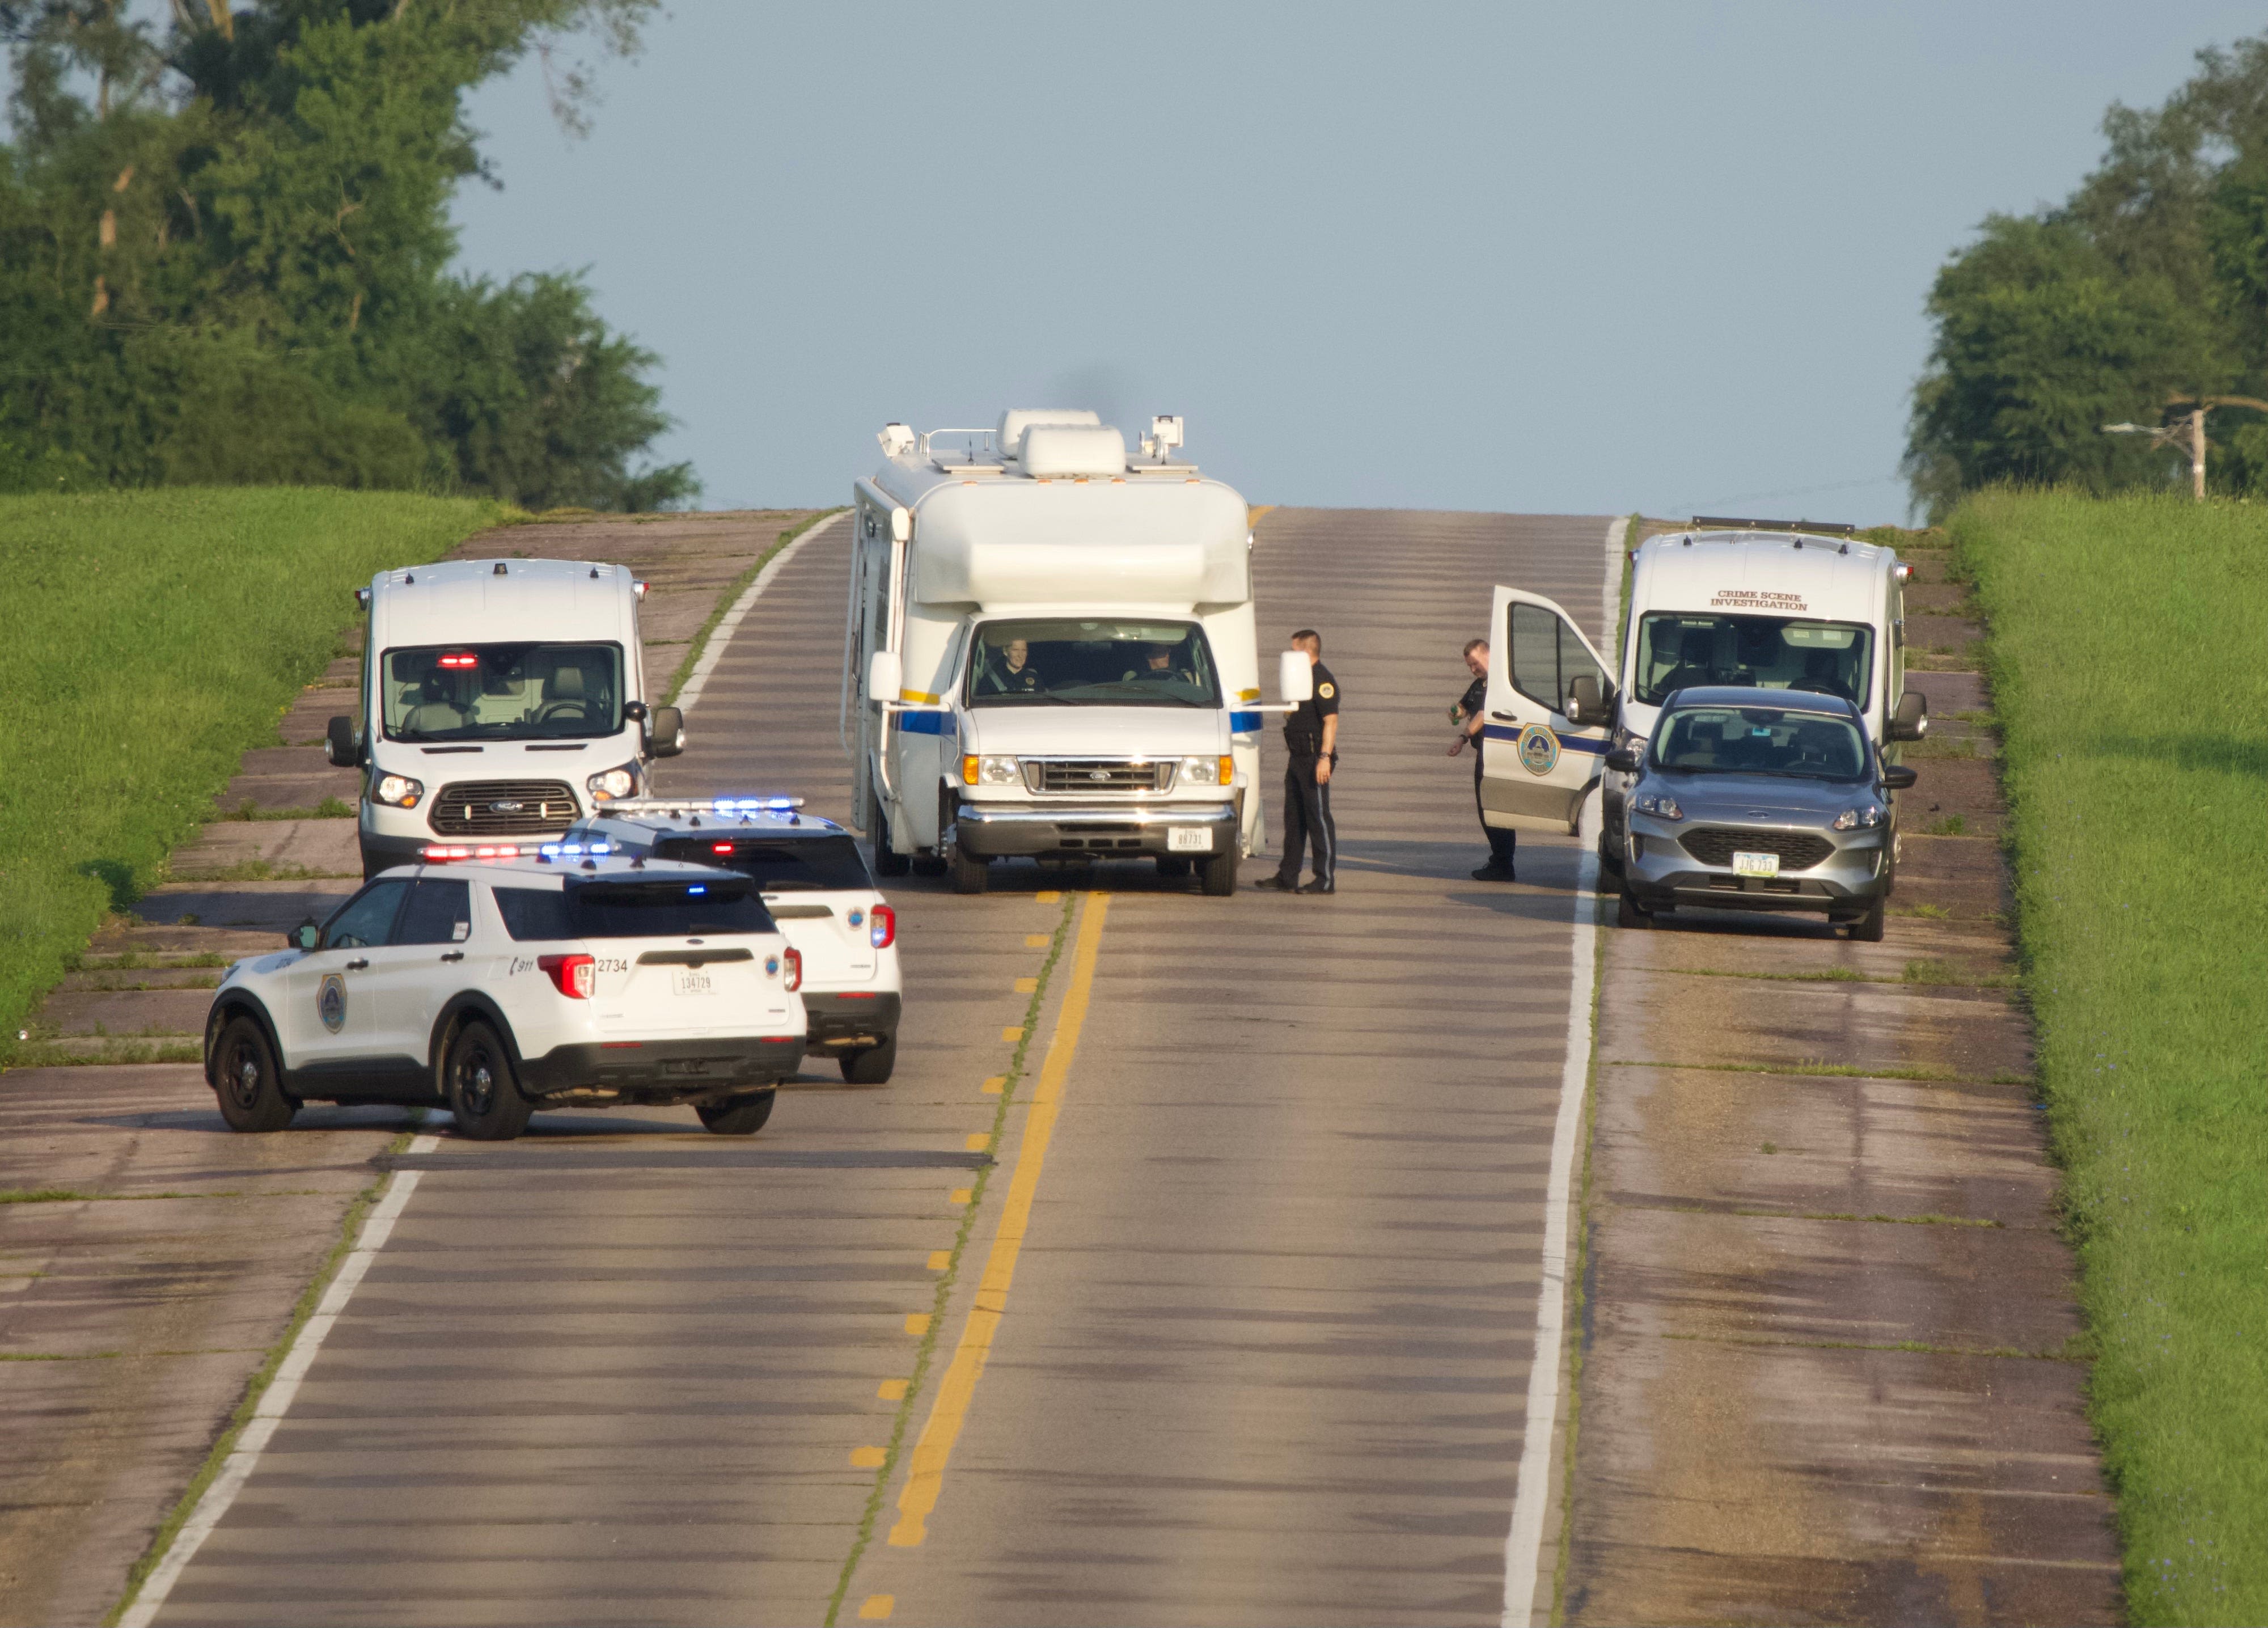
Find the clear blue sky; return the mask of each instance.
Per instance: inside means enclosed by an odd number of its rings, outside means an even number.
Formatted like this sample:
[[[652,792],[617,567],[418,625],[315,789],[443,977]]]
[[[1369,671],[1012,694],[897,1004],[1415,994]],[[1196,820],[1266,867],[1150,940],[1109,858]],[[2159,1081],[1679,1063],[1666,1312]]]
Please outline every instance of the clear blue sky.
[[[666,407],[681,421],[663,450],[696,463],[711,505],[836,503],[875,460],[880,424],[987,425],[1005,405],[1094,405],[1130,431],[1163,410],[1187,415],[1190,455],[1259,502],[1555,512],[1744,512],[1878,521],[1904,517],[1898,462],[1911,388],[1929,341],[1920,306],[1936,267],[1987,212],[2059,200],[2100,155],[2099,118],[2112,99],[2152,106],[2189,75],[2196,49],[2268,26],[2257,6],[2084,0],[2026,4],[925,6],[677,0],[636,62],[606,63],[594,133],[577,142],[551,122],[534,67],[483,90],[473,109],[503,192],[470,186],[459,201],[465,265],[482,272],[587,267],[605,316],[662,356]]]

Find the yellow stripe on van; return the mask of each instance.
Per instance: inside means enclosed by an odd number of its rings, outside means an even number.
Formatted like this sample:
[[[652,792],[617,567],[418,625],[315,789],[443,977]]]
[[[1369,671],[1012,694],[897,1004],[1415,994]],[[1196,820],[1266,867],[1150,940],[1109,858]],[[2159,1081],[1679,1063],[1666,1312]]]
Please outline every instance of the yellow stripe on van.
[[[903,689],[901,693],[901,702],[906,704],[934,705],[939,704],[939,696],[936,694]]]

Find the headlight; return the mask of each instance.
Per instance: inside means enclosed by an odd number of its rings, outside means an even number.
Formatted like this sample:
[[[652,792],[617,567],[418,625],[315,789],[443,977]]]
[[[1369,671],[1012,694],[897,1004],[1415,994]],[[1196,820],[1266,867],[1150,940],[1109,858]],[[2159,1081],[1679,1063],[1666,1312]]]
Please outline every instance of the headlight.
[[[1021,772],[1019,759],[1010,755],[985,755],[977,759],[978,773],[975,783],[991,785],[1008,785],[1020,783]]]
[[[1179,784],[1200,785],[1229,785],[1233,783],[1234,771],[1233,755],[1186,756],[1179,761]]]
[[[614,800],[631,797],[637,790],[637,777],[635,765],[626,765],[591,775],[585,785],[594,800]]]
[[[1637,812],[1670,821],[1683,821],[1683,816],[1682,808],[1673,797],[1658,793],[1643,793],[1634,799],[1633,807]]]
[[[1869,829],[1879,828],[1885,822],[1886,814],[1881,804],[1870,803],[1846,809],[1837,815],[1833,823],[1833,829],[1838,830]]]
[[[406,808],[415,807],[422,797],[423,790],[422,783],[407,777],[390,774],[379,777],[372,793],[372,799],[377,802]]]

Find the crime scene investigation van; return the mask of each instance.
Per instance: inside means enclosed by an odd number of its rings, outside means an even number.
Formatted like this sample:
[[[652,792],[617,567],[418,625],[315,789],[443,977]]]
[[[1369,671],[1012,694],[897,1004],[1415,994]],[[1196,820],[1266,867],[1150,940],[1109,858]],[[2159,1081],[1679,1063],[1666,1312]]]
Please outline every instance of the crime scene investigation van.
[[[357,834],[365,880],[390,866],[418,863],[431,848],[552,841],[610,801],[639,796],[647,787],[649,760],[681,752],[684,729],[678,708],[649,708],[644,696],[638,609],[645,587],[622,567],[594,561],[460,560],[379,572],[356,596],[368,615],[357,716],[330,718],[327,749],[333,764],[364,770]]]
[[[1246,503],[1233,490],[1168,454],[1182,443],[1182,420],[1160,416],[1131,459],[1120,431],[1086,410],[1009,410],[994,430],[883,431],[880,470],[856,484],[841,730],[853,767],[854,795],[882,874],[949,874],[958,892],[983,892],[990,860],[1012,857],[1066,861],[1150,856],[1166,878],[1198,875],[1206,895],[1233,893],[1239,860],[1262,840],[1256,734],[1262,724]]]

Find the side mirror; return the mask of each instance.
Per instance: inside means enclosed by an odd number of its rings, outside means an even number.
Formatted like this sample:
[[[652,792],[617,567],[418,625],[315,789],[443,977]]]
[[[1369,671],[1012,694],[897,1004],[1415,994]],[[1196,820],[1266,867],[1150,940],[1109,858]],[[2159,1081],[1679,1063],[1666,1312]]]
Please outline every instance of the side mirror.
[[[363,755],[355,739],[354,718],[335,715],[328,721],[326,748],[328,760],[334,767],[352,768],[360,766]]]
[[[622,709],[623,715],[627,720],[643,722],[650,716],[649,709],[643,701],[630,700],[624,704]]]
[[[900,656],[895,652],[878,650],[872,653],[868,665],[866,691],[869,701],[878,703],[895,703],[900,700],[902,689],[902,672]]]
[[[320,938],[320,928],[311,917],[287,935],[287,943],[292,947],[304,951],[312,951],[317,947]]]
[[[684,749],[685,735],[681,710],[675,707],[661,707],[652,710],[647,731],[649,753],[656,758],[678,755]]]
[[[1926,696],[1920,692],[1907,689],[1903,695],[1885,729],[1886,739],[1893,741],[1918,740],[1925,736],[1928,724]]]
[[[1642,768],[1642,753],[1638,748],[1625,746],[1612,749],[1605,755],[1604,762],[1607,768],[1616,772],[1636,774]]]
[[[1291,649],[1279,654],[1279,691],[1283,703],[1295,704],[1310,701],[1314,695],[1314,666],[1304,652]]]
[[[1918,774],[1915,769],[1901,764],[1887,767],[1883,771],[1881,782],[1885,788],[1895,791],[1911,788],[1917,783]]]
[[[1592,675],[1586,674],[1574,678],[1570,683],[1565,715],[1572,724],[1584,727],[1604,726],[1612,721],[1614,694],[1610,686],[1602,694],[1600,681]]]

